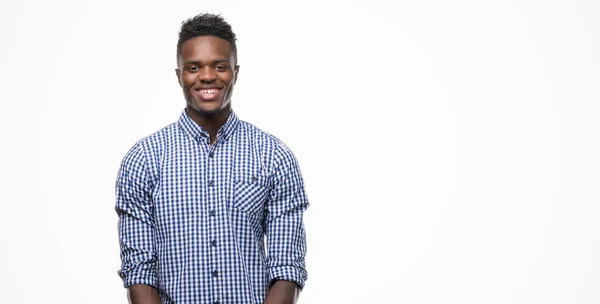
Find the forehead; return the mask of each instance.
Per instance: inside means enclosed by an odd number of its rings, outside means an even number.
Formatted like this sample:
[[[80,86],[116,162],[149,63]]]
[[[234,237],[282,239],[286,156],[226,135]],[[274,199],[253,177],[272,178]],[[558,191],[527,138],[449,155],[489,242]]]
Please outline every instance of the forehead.
[[[232,47],[228,41],[215,36],[200,36],[188,40],[183,43],[181,47],[181,51],[179,57],[182,62],[192,61],[201,62],[211,62],[217,60],[231,60],[232,52]]]

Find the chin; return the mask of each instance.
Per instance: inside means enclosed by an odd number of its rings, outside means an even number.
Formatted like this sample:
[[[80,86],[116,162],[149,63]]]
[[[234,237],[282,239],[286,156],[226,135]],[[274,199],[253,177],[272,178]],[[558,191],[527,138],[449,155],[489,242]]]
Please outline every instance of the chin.
[[[224,108],[221,103],[212,105],[204,105],[195,103],[189,106],[196,111],[199,114],[203,116],[214,116],[221,112]]]

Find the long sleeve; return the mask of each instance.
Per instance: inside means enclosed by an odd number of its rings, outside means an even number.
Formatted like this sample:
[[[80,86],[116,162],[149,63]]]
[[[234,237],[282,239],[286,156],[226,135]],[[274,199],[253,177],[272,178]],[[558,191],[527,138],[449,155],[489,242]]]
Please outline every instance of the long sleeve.
[[[119,218],[118,229],[122,264],[119,273],[125,287],[135,284],[144,284],[157,287],[156,258],[154,242],[155,231],[151,193],[151,185],[148,174],[146,161],[140,142],[133,147],[126,155],[121,164],[116,183],[116,208]]]
[[[280,145],[277,155],[277,166],[275,170],[275,185],[271,192],[271,196],[267,205],[266,231],[267,245],[267,273],[269,282],[275,279],[293,281],[302,289],[308,276],[305,267],[306,245],[306,239],[303,221],[303,212],[308,208],[309,204],[305,193],[303,180],[295,157],[287,147]]]

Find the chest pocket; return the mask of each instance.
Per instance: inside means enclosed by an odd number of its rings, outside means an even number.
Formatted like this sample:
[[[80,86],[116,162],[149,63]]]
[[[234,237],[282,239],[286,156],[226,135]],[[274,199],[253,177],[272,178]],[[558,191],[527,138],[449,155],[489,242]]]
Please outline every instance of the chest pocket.
[[[239,175],[234,182],[234,197],[233,206],[251,215],[255,215],[263,211],[269,195],[271,186],[268,176],[252,175]]]

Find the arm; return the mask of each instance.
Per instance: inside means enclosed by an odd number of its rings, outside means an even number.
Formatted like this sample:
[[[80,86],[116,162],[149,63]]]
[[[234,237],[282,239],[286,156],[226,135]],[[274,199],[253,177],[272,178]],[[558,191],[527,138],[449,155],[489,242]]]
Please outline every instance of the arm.
[[[296,159],[286,146],[280,146],[275,173],[275,184],[269,201],[267,205],[266,233],[267,243],[267,273],[269,282],[273,283],[267,294],[265,304],[291,304],[295,303],[307,277],[305,266],[306,245],[305,232],[303,222],[303,213],[309,205],[305,194],[303,180]]]
[[[119,273],[124,285],[128,290],[128,297],[131,304],[161,304],[157,290],[156,263],[156,256],[154,250],[154,222],[150,190],[151,186],[148,180],[147,169],[143,153],[139,143],[126,154],[121,166],[116,183],[116,208],[119,218],[118,229],[122,264]]]
[[[143,284],[133,284],[128,289],[128,299],[130,304],[161,304],[161,302],[157,289],[151,286]]]
[[[278,280],[272,285],[268,292],[267,297],[264,304],[292,304],[296,303],[299,296],[300,289],[296,283],[294,282],[282,280]]]

